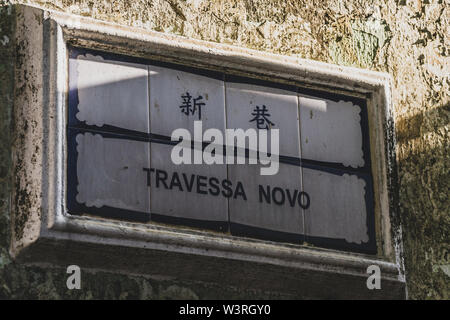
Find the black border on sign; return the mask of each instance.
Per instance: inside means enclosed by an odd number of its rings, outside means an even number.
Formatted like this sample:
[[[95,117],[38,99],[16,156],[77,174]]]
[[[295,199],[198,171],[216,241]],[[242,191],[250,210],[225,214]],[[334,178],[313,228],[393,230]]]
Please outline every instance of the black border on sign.
[[[230,222],[230,231],[232,235],[237,236],[243,237],[252,238],[263,240],[268,240],[276,242],[287,242],[297,244],[302,244],[305,240],[305,236],[302,234],[298,234],[272,230],[243,224],[232,222]]]
[[[171,63],[105,52],[98,50],[72,47],[68,49],[70,59],[86,53],[101,55],[104,59],[125,62],[157,66],[186,72],[228,82],[239,83],[245,83],[279,89],[294,92],[298,94],[335,101],[350,101],[360,106],[360,119],[363,142],[362,146],[363,150],[364,166],[359,168],[346,167],[341,164],[324,162],[308,159],[302,159],[280,156],[280,162],[326,172],[339,175],[350,174],[363,178],[366,183],[366,189],[365,198],[367,215],[366,220],[369,239],[366,243],[359,244],[349,243],[343,239],[316,237],[300,234],[293,234],[230,222],[197,220],[197,219],[173,217],[154,213],[146,213],[120,209],[105,206],[101,208],[88,207],[76,201],[76,197],[78,181],[76,172],[77,154],[75,132],[92,132],[107,137],[176,145],[177,142],[170,141],[170,137],[135,131],[107,125],[100,127],[79,121],[76,117],[78,102],[77,73],[69,59],[69,80],[67,132],[68,153],[67,186],[67,207],[70,214],[80,215],[87,213],[98,216],[130,221],[145,222],[153,221],[163,223],[188,226],[223,232],[230,231],[232,235],[275,241],[294,243],[298,244],[304,241],[322,247],[347,251],[374,254],[376,253],[375,221],[373,190],[373,179],[371,171],[370,144],[367,104],[366,99],[286,84],[278,82],[233,75],[222,72],[207,70]]]
[[[151,220],[158,223],[168,224],[198,228],[221,232],[228,232],[228,221],[221,221],[201,220],[189,218],[169,216],[160,214],[152,213],[151,216]]]

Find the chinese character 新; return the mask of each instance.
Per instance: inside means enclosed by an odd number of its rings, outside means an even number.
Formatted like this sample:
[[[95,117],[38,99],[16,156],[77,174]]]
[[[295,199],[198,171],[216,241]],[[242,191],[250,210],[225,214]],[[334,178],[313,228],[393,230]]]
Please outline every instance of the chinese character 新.
[[[193,97],[188,93],[190,92],[186,92],[185,94],[181,96],[182,100],[183,98],[182,105],[179,106],[181,110],[181,112],[187,116],[191,115],[190,114],[194,115],[197,110],[198,110],[198,119],[201,120],[201,108],[206,104],[200,100],[204,99],[203,98],[200,94],[197,98],[192,99]]]

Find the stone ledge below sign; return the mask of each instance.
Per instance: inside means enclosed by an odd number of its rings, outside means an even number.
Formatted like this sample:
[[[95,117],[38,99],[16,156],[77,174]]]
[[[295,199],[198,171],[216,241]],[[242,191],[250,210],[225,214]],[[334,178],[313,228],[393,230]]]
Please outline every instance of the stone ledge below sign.
[[[382,261],[363,255],[354,255],[350,256],[329,250],[297,246],[250,239],[239,239],[229,236],[219,236],[213,233],[167,227],[149,227],[144,229],[132,223],[121,224],[122,235],[118,237],[116,224],[99,221],[94,222],[89,218],[74,217],[69,223],[58,226],[71,233],[53,231],[51,237],[43,237],[31,246],[22,251],[17,261],[24,263],[52,263],[60,265],[67,265],[75,261],[83,268],[107,270],[122,273],[172,277],[185,280],[210,282],[244,288],[250,288],[284,293],[316,299],[405,299],[405,282],[399,278],[397,266],[391,262]],[[378,265],[381,271],[381,290],[369,290],[366,284],[368,276],[367,269],[370,265]]]

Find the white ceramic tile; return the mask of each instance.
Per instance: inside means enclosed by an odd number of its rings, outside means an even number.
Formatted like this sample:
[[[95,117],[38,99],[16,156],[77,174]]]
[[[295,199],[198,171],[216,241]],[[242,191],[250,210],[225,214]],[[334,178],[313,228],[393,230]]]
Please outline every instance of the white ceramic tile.
[[[310,197],[310,207],[305,210],[305,226],[306,234],[311,236],[338,239],[343,239],[350,243],[360,244],[369,240],[368,230],[366,222],[367,216],[365,195],[366,189],[366,182],[362,179],[355,175],[348,174],[338,175],[321,171],[303,168],[303,179],[304,191],[308,193]]]
[[[209,178],[215,178],[221,183],[223,179],[226,179],[226,166],[217,164],[213,165],[203,165],[187,164],[175,165],[171,160],[171,151],[173,146],[164,144],[151,143],[151,166],[155,171],[151,175],[151,210],[152,214],[158,214],[173,217],[178,217],[209,221],[228,221],[228,214],[227,199],[220,194],[215,196],[208,191],[211,187],[209,184]],[[156,170],[163,170],[167,173],[166,185],[160,180],[159,186],[156,185]],[[197,187],[197,176],[207,177],[200,180],[200,185],[205,183],[208,185]],[[174,173],[179,177],[177,181],[174,177]],[[181,189],[176,182],[178,181],[181,183]],[[192,183],[191,189],[188,187]]]
[[[249,128],[259,129],[257,121],[249,121],[256,117],[251,113],[258,113],[254,110],[258,107],[260,111],[266,105],[267,113],[271,115],[266,117],[273,125],[263,119],[260,112],[259,119],[264,120],[261,124],[260,128],[267,126],[275,129],[279,129],[280,143],[280,155],[299,157],[299,147],[300,149],[299,136],[298,103],[297,95],[293,92],[250,84],[238,83],[232,83],[226,82],[227,128],[234,129],[241,129],[245,130]]]
[[[149,166],[149,147],[148,143],[120,139],[104,138],[100,134],[82,133],[76,135],[78,157],[77,162],[77,173],[78,181],[76,201],[89,207],[97,207],[108,206],[121,209],[125,209],[148,213],[150,208],[149,201],[149,193],[143,168]]]
[[[222,81],[207,77],[181,71],[154,66],[150,66],[150,90],[151,122],[151,133],[170,136],[175,129],[182,128],[188,129],[193,136],[193,129],[194,121],[202,120],[203,131],[209,128],[216,128],[223,131],[225,125],[224,94],[224,85]],[[195,102],[198,106],[194,109]],[[189,108],[179,108],[182,106]],[[201,119],[199,112],[201,109]]]
[[[291,204],[287,193],[289,189],[290,199],[299,199],[293,196],[298,194],[301,190],[301,169],[296,166],[281,164],[277,174],[272,176],[260,176],[260,165],[230,165],[228,169],[229,173],[229,179],[234,182],[241,181],[245,188],[247,199],[246,201],[240,197],[235,199],[231,198],[229,202],[230,218],[231,222],[253,227],[294,234],[303,234],[303,216],[301,208],[296,200]],[[284,204],[276,204],[272,197],[273,188],[282,188],[284,195]],[[260,184],[267,194],[267,186],[270,186],[270,204],[260,192]],[[281,202],[282,198],[281,192],[278,189],[274,194],[276,201]]]
[[[299,98],[300,110],[301,146],[303,158],[321,161],[338,163],[356,168],[364,166],[362,143],[362,136],[360,112],[361,107],[350,102],[339,101],[339,102],[323,99],[302,96]]]
[[[76,85],[78,89],[78,96],[79,102],[76,117],[79,121],[85,122],[89,125],[94,125],[100,127],[104,125],[110,125],[122,128],[144,132],[149,132],[148,75],[147,66],[122,62],[105,60],[101,56],[95,55],[88,54],[78,56],[77,59],[70,59],[71,68],[76,74]]]

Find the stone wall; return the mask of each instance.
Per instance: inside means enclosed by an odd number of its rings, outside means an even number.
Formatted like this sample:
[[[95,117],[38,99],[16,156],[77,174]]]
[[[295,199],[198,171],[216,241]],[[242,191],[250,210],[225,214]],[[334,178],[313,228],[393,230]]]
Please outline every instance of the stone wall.
[[[294,1],[274,0],[155,0],[97,1],[93,0],[8,1],[0,0],[0,189],[0,298],[301,298],[274,293],[245,290],[202,283],[186,282],[174,279],[112,274],[93,270],[83,274],[85,290],[68,291],[65,286],[65,270],[47,266],[26,267],[12,262],[8,254],[10,227],[9,218],[11,180],[11,141],[18,138],[11,132],[14,64],[17,43],[13,42],[14,26],[14,8],[11,3],[27,3],[46,8],[136,27],[198,39],[235,45],[270,52],[337,64],[387,72],[392,76],[392,93],[397,140],[398,200],[403,228],[405,266],[409,299],[449,299],[450,265],[448,254],[450,229],[449,170],[449,111],[450,29],[449,25],[450,9],[449,0],[298,0]]]

